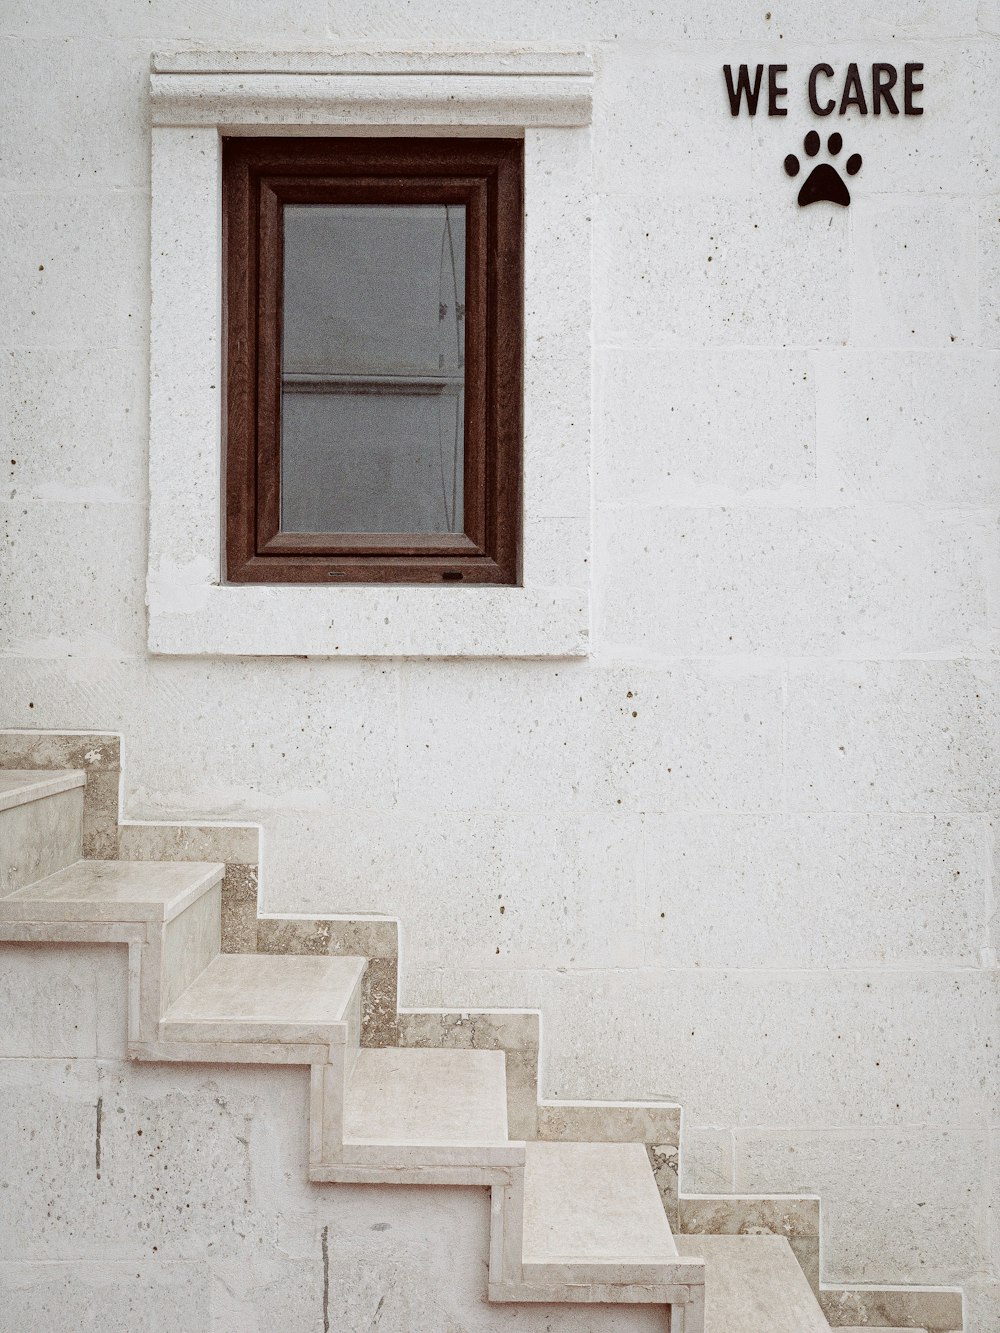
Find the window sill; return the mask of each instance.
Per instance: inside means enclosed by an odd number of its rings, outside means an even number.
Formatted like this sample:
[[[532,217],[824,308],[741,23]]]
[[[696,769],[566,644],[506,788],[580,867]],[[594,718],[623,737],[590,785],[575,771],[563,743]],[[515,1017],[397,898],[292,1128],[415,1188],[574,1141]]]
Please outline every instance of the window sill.
[[[406,587],[358,585],[331,589],[314,586],[206,586],[179,568],[151,589],[160,609],[150,625],[149,646],[154,653],[311,656],[582,656],[588,652],[588,611],[586,591],[500,587]]]

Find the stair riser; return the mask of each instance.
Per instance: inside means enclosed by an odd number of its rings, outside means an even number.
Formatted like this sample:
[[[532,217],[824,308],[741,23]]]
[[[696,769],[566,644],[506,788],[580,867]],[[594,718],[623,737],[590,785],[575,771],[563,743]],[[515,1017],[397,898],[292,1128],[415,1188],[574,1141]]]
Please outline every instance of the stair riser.
[[[216,884],[177,916],[164,925],[161,962],[161,1005],[164,1012],[221,951],[221,884]]]
[[[0,811],[0,898],[70,865],[81,857],[84,788],[77,787]]]

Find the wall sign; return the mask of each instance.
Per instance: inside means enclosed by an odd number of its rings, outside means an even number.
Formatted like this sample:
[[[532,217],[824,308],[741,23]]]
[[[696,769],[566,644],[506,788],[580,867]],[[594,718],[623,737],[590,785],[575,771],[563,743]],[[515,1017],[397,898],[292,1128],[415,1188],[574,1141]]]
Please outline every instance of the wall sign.
[[[925,86],[917,80],[924,68],[922,63],[905,63],[901,69],[892,63],[876,62],[864,70],[852,61],[842,73],[824,61],[813,66],[806,77],[806,93],[810,110],[816,117],[845,116],[851,110],[862,116],[921,116],[924,110],[916,101]],[[769,117],[787,117],[787,64],[755,65],[753,75],[748,64],[739,65],[734,79],[733,66],[727,63],[723,70],[731,115],[755,117],[759,109]],[[824,201],[847,207],[852,197],[836,160],[844,147],[840,131],[829,133],[825,145],[827,160],[815,163],[803,182],[796,198],[800,207]],[[806,165],[820,154],[823,143],[817,130],[810,130],[803,139],[802,152]],[[804,164],[797,153],[789,153],[783,161],[787,176],[797,178]],[[864,162],[856,151],[847,157],[842,169],[847,176],[856,176]]]

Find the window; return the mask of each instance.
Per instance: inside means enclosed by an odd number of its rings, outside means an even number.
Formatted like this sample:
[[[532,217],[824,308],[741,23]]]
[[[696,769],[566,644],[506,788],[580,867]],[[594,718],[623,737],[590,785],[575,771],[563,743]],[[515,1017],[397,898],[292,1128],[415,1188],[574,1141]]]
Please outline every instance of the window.
[[[518,583],[521,509],[523,143],[514,139],[300,138],[225,138],[223,146],[223,239],[226,329],[225,534],[228,583]]]

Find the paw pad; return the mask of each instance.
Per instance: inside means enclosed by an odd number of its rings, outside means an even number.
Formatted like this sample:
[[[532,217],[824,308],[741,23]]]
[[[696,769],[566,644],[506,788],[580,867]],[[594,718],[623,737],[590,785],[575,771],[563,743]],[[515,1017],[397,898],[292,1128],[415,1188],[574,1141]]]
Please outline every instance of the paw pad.
[[[800,188],[797,203],[802,206],[824,201],[846,206],[850,204],[851,197],[846,183],[833,163],[823,162],[814,166]],[[803,150],[807,158],[815,158],[820,151],[821,139],[814,129],[806,134],[803,143]],[[830,157],[835,157],[841,152],[843,145],[842,135],[834,131],[827,140],[827,150]],[[861,154],[855,153],[848,157],[845,166],[846,175],[855,176],[863,166]],[[784,161],[784,168],[789,178],[797,176],[801,168],[799,158],[794,154],[789,154]]]

